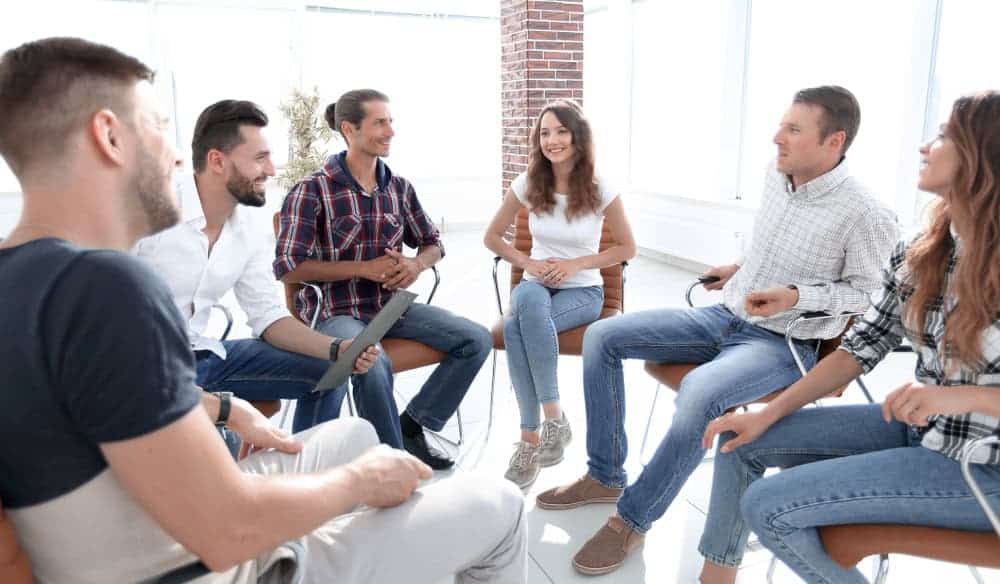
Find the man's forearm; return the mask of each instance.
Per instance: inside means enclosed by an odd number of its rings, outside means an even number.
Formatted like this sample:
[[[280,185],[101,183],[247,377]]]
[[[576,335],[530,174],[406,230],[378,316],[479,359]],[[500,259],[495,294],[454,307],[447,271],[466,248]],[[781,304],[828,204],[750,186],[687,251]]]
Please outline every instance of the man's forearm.
[[[440,261],[442,257],[441,248],[437,245],[428,245],[419,248],[416,258],[426,270]]]
[[[286,351],[297,353],[325,360],[329,360],[330,345],[334,339],[311,329],[292,317],[291,316],[277,320],[267,327],[262,334],[263,340],[273,346]]]
[[[330,282],[347,280],[358,277],[363,277],[365,261],[332,261],[306,260],[300,264],[293,270],[281,277],[281,282],[288,283],[315,282],[324,281]]]

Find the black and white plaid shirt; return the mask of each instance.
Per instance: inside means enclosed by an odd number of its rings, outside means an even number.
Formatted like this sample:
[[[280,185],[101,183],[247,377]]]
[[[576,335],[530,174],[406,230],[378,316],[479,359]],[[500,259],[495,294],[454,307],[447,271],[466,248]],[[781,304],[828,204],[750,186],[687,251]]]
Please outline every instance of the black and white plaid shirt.
[[[948,315],[955,307],[957,299],[951,295],[939,295],[933,301],[927,313],[923,331],[914,331],[905,326],[902,319],[910,294],[902,284],[908,279],[908,268],[905,258],[908,244],[902,241],[895,249],[883,277],[883,289],[873,295],[871,307],[845,336],[840,346],[857,360],[866,373],[872,369],[906,337],[913,345],[917,355],[915,378],[922,383],[943,386],[973,385],[1000,389],[1000,316],[982,334],[982,359],[976,368],[958,367],[949,374],[946,369],[940,347]],[[922,446],[959,460],[963,447],[970,441],[1000,432],[1000,418],[974,412],[955,416],[931,416],[929,425],[923,429]],[[977,450],[972,460],[977,463],[1000,464],[1000,448],[993,446]],[[943,289],[947,290],[956,264],[960,241],[947,264]]]

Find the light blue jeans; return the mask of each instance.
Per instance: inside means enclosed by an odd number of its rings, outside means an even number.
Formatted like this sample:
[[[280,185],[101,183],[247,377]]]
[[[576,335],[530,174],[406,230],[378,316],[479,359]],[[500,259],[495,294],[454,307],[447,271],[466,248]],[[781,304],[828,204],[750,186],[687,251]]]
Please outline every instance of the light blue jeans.
[[[917,431],[897,421],[887,423],[882,419],[880,404],[803,409],[779,421],[756,441],[715,458],[713,486],[708,517],[699,548],[702,555],[718,565],[739,566],[749,530],[756,532],[762,543],[806,582],[825,584],[860,584],[868,582],[858,569],[844,569],[827,555],[819,537],[817,526],[862,523],[906,524],[990,532],[992,526],[964,483],[957,461],[920,446]],[[995,508],[1000,504],[1000,465],[974,465],[973,473]],[[786,469],[774,475],[760,479],[770,466]],[[726,433],[720,441],[720,445],[733,436]]]
[[[587,420],[588,475],[607,487],[624,487],[628,483],[623,464],[628,453],[624,427],[625,405],[622,360],[628,358],[665,362],[702,364],[685,376],[675,400],[675,413],[668,431],[649,463],[634,484],[625,489],[618,503],[618,513],[632,529],[644,534],[661,517],[704,455],[701,440],[708,423],[730,409],[748,403],[791,384],[799,378],[800,374],[783,336],[752,324],[734,315],[721,304],[712,307],[645,311],[599,321],[589,327],[584,338],[584,378]],[[815,362],[815,342],[797,340],[796,345],[806,367],[811,368]]]
[[[562,289],[548,288],[537,282],[524,280],[511,292],[510,313],[504,322],[504,341],[508,357],[508,365],[520,412],[522,430],[535,431],[539,427],[539,405],[559,400],[557,376],[558,345],[557,334],[595,321],[600,314],[603,303],[603,287],[593,286]]]

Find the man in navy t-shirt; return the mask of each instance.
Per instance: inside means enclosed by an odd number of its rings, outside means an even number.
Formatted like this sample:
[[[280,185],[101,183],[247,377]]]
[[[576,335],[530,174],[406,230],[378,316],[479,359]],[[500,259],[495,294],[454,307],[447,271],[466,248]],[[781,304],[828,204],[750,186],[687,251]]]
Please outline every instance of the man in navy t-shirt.
[[[152,577],[198,560],[219,573],[207,576],[210,582],[288,581],[288,563],[298,561],[280,545],[294,539],[309,551],[304,568],[311,580],[347,582],[436,581],[453,572],[466,581],[524,582],[525,534],[520,494],[498,483],[465,476],[437,482],[410,498],[431,469],[403,451],[378,446],[375,431],[363,420],[339,420],[318,426],[292,440],[243,401],[197,391],[185,326],[164,284],[138,261],[124,253],[140,238],[176,224],[178,216],[170,178],[179,161],[152,89],[153,74],[144,64],[111,48],[78,39],[51,38],[9,49],[0,60],[0,152],[23,186],[24,204],[19,223],[0,245],[0,449],[0,497],[39,582],[132,582]],[[211,423],[226,424],[249,444],[267,450],[234,464]]]

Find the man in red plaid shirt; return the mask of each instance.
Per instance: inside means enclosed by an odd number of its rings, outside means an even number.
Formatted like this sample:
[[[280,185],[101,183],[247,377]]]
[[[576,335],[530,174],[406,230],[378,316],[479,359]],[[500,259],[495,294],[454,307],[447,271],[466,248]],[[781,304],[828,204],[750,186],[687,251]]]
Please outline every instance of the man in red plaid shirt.
[[[322,286],[322,301],[309,286],[302,289],[296,300],[296,310],[307,323],[318,309],[318,331],[347,339],[356,336],[397,290],[411,285],[422,271],[437,263],[444,255],[439,232],[422,208],[409,181],[394,174],[380,158],[388,155],[394,133],[387,97],[376,90],[365,89],[346,92],[325,111],[329,126],[342,134],[349,148],[329,158],[323,168],[294,187],[283,202],[274,266],[275,276],[283,282],[312,282]],[[399,418],[392,393],[393,380],[390,361],[384,352],[368,373],[351,378],[360,408],[374,425],[382,442],[407,450],[435,469],[449,468],[454,462],[427,445],[422,429],[440,430],[456,410],[493,346],[487,328],[435,306],[415,303],[385,336],[419,341],[447,354]],[[402,244],[418,250],[414,258],[402,254]]]

